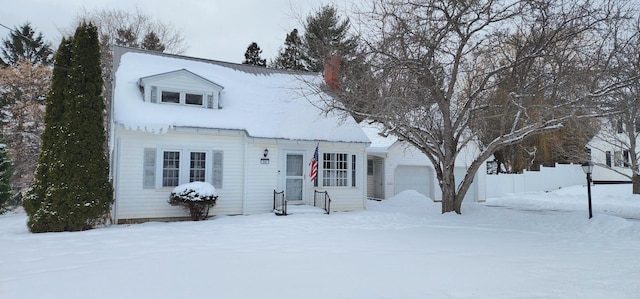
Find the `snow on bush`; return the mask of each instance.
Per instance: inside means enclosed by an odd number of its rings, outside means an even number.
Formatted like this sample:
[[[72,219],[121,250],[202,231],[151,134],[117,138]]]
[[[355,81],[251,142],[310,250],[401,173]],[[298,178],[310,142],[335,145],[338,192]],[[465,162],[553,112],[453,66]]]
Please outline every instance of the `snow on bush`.
[[[195,221],[204,220],[208,217],[209,209],[215,205],[218,197],[215,188],[210,184],[206,182],[193,182],[180,185],[173,189],[170,195],[169,203],[173,206],[181,206],[189,212],[192,220]]]

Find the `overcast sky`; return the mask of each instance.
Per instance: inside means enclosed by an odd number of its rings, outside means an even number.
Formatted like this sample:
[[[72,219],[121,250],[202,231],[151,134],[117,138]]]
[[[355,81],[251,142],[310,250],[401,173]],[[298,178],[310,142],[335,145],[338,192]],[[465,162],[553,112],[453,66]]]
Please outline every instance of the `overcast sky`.
[[[73,0],[5,0],[0,7],[0,24],[11,28],[18,27],[28,21],[38,32],[42,32],[45,38],[51,42],[54,49],[58,47],[61,36],[61,29],[69,29],[79,12],[84,8],[91,11],[97,9],[121,9],[135,11],[136,7],[154,18],[174,26],[182,32],[188,47],[184,55],[239,63],[244,60],[244,53],[251,42],[256,41],[263,51],[262,56],[268,60],[275,58],[279,49],[283,46],[286,35],[294,28],[301,28],[300,16],[305,16],[325,3],[333,3],[329,0],[217,0],[211,1],[199,0]],[[0,26],[0,38],[6,38],[11,31]]]

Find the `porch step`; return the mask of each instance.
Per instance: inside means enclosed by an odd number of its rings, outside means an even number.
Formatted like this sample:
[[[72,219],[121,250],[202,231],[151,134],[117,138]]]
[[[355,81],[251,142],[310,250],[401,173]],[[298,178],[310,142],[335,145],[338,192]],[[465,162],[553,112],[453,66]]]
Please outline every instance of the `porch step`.
[[[321,208],[315,207],[308,205],[295,205],[289,204],[287,207],[287,215],[296,214],[325,214],[326,212]],[[277,211],[273,211],[275,212],[277,216],[278,215]]]

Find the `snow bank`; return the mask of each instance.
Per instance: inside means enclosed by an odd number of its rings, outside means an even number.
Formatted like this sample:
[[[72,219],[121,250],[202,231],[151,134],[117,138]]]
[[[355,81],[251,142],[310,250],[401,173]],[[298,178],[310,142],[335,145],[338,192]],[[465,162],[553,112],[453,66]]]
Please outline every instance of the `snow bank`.
[[[296,214],[282,217],[269,213],[247,216],[223,216],[200,222],[152,223],[112,226],[83,232],[30,234],[25,226],[25,214],[0,215],[0,298],[159,298],[437,298],[461,299],[472,298],[510,299],[515,298],[637,298],[640,293],[640,223],[609,215],[601,210],[594,211],[594,219],[587,219],[584,186],[577,186],[547,193],[516,194],[492,201],[505,203],[501,208],[478,203],[463,204],[463,215],[440,214],[440,205],[414,191],[405,191],[383,202],[369,201],[367,211],[320,214]],[[594,200],[624,205],[627,199],[635,200],[623,186],[594,187]],[[580,199],[582,203],[573,209],[562,203]],[[550,209],[527,209],[540,202]]]

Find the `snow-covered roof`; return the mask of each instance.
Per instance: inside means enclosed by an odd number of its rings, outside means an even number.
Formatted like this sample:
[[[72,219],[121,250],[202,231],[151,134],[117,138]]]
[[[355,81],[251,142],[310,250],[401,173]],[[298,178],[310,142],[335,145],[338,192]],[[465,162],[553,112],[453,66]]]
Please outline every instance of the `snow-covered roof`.
[[[366,120],[362,122],[361,121],[360,126],[371,142],[370,146],[366,149],[368,153],[377,154],[383,154],[387,153],[390,147],[395,144],[398,139],[395,135],[388,134],[387,136],[380,135],[383,131],[383,126],[378,123],[370,123]]]
[[[115,73],[112,122],[130,129],[161,133],[175,127],[208,128],[246,131],[248,135],[253,137],[298,140],[310,140],[356,142],[368,143],[369,140],[360,127],[351,117],[332,113],[326,114],[314,105],[320,105],[319,95],[313,93],[307,82],[321,79],[318,75],[296,73],[251,66],[122,48],[117,46],[114,63]],[[219,109],[205,109],[198,107],[162,104],[143,101],[143,94],[139,85],[139,79],[172,72],[179,70],[185,70],[223,87],[220,96]]]

